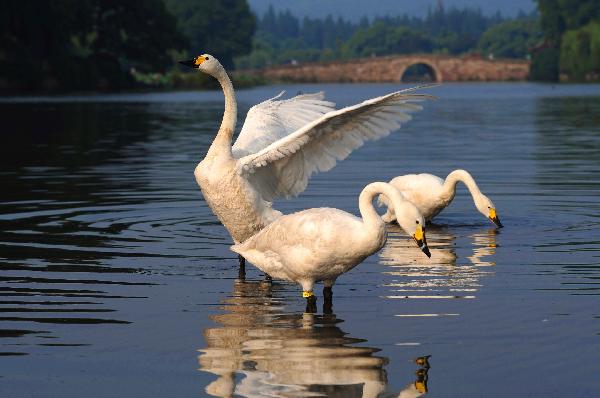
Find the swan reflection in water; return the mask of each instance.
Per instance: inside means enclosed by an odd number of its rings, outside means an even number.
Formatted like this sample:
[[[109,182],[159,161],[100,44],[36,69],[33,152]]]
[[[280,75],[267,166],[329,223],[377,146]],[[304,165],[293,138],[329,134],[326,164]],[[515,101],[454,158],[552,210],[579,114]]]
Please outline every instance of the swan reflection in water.
[[[406,239],[397,225],[389,225],[388,241],[380,253],[380,263],[391,267],[385,273],[402,279],[396,279],[385,285],[393,289],[394,294],[385,297],[392,298],[451,299],[461,298],[466,299],[475,298],[474,294],[480,286],[480,279],[493,272],[489,267],[495,266],[495,262],[489,257],[496,253],[496,238],[497,230],[493,228],[483,230],[475,233],[470,236],[473,242],[472,254],[466,257],[467,263],[459,263],[454,245],[457,238],[444,226],[430,226],[427,231],[428,237],[428,243],[432,253],[431,259],[423,259],[410,240]]]
[[[318,315],[306,313],[297,314],[284,312],[283,298],[277,298],[277,289],[283,290],[285,286],[260,282],[235,282],[233,295],[223,301],[223,313],[210,317],[219,326],[203,331],[207,347],[200,350],[199,362],[200,370],[214,374],[219,377],[204,389],[210,395],[220,397],[242,396],[247,397],[297,397],[320,396],[359,397],[378,397],[386,391],[387,377],[384,367],[388,362],[387,358],[374,355],[379,349],[356,345],[367,340],[349,337],[339,326],[343,321],[332,314]],[[399,394],[403,397],[418,397],[426,392],[427,374],[419,370],[415,381]]]

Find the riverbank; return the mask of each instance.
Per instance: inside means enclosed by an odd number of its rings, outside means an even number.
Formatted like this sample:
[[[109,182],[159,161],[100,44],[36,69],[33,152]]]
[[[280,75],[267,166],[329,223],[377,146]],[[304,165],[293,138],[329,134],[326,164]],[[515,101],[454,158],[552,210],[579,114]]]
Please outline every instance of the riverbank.
[[[432,54],[411,54],[322,62],[289,64],[254,70],[243,70],[238,74],[262,78],[274,82],[285,81],[303,83],[311,82],[328,83],[380,83],[406,81],[463,82],[472,81],[528,81],[531,61],[524,59],[501,59],[485,58],[473,55],[455,56]]]
[[[48,85],[46,89],[36,90],[21,90],[5,85],[0,87],[0,97],[17,96],[60,95],[73,95],[84,94],[88,95],[120,92],[124,93],[133,92],[157,92],[195,90],[213,90],[220,89],[219,83],[212,77],[196,71],[184,72],[175,69],[164,73],[142,73],[134,71],[131,72],[132,79],[126,84],[119,88],[100,85],[93,89],[74,90],[60,87],[53,84]],[[259,74],[237,73],[233,72],[230,76],[235,88],[249,88],[269,84],[269,80]]]

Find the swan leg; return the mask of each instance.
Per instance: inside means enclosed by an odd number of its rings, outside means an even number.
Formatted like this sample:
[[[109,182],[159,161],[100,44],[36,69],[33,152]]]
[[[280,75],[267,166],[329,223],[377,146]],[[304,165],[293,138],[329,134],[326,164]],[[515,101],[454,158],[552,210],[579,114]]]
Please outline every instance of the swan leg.
[[[332,286],[325,283],[323,290],[324,301],[323,306],[323,313],[326,314],[332,314],[333,310],[333,297]]]
[[[307,291],[303,292],[303,296],[306,297],[306,307],[305,312],[308,313],[316,313],[317,311],[317,299],[313,292],[305,292]],[[310,295],[306,294],[310,293]]]
[[[303,289],[302,295],[306,300],[306,311],[304,312],[311,313],[316,313],[317,311],[316,305],[317,301],[316,297],[313,292],[314,285],[314,281],[304,280],[299,282]]]
[[[239,265],[238,278],[241,280],[245,280],[246,273],[245,272],[245,258],[240,255],[238,255]]]

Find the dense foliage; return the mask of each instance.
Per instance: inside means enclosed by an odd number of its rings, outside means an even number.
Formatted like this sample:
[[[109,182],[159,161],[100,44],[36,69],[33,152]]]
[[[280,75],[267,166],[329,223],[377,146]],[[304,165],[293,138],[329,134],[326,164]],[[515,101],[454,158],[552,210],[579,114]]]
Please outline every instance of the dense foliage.
[[[200,51],[214,53],[227,66],[231,66],[233,57],[249,52],[256,22],[245,0],[51,0],[4,0],[0,9],[0,92],[19,91],[104,89],[117,89],[145,85],[176,85],[189,84],[194,86],[208,84],[209,79],[184,76],[175,69],[177,58],[195,55]]]
[[[345,45],[344,51],[350,56],[363,57],[376,55],[429,52],[433,49],[434,42],[423,33],[403,26],[394,27],[386,24],[382,21],[377,21],[370,27],[357,30],[351,37]]]
[[[170,66],[169,49],[182,47],[186,44],[183,35],[177,30],[175,18],[168,13],[162,0],[134,0],[130,1],[106,0],[65,0],[39,1],[5,0],[0,10],[0,89],[25,90],[54,89],[85,89],[127,87],[133,84],[131,70],[160,71]]]
[[[568,80],[600,80],[600,47],[600,31],[597,26],[600,22],[600,2],[596,0],[538,0],[538,6],[540,13],[540,19],[546,41],[534,56],[531,74],[533,78],[541,80],[558,80],[561,72]]]
[[[329,16],[322,19],[297,18],[288,11],[276,13],[271,6],[262,18],[258,18],[257,31],[254,41],[252,52],[247,56],[235,59],[237,66],[242,68],[261,67],[266,65],[295,62],[353,58],[366,56],[411,53],[429,53],[460,54],[481,50],[486,53],[498,51],[498,56],[523,57],[527,54],[527,49],[539,36],[539,31],[531,16],[520,15],[517,21],[506,21],[498,14],[491,16],[484,16],[479,10],[465,9],[461,10],[455,9],[445,10],[443,6],[431,11],[423,18],[403,16],[375,18],[372,22],[365,18],[357,22],[351,22]],[[517,43],[507,43],[513,38]],[[498,29],[498,24],[507,24]],[[479,43],[484,36],[485,42]],[[518,22],[512,25],[508,22]]]
[[[233,67],[233,56],[246,54],[250,52],[256,23],[254,16],[251,12],[246,0],[165,0],[170,11],[177,17],[180,30],[188,37],[190,45],[188,49],[189,54],[200,55],[199,53],[210,53],[217,57],[226,68]]]
[[[478,48],[484,54],[490,54],[495,57],[512,58],[524,58],[528,56],[531,48],[535,47],[542,39],[541,30],[537,20],[533,18],[523,18],[521,19],[505,21],[493,26],[483,33],[479,41]]]
[[[568,30],[563,34],[560,50],[560,58],[559,62],[561,71],[567,75],[569,79],[578,81],[589,80],[600,80],[600,22],[591,22],[578,29]]]
[[[276,12],[271,8],[261,17],[255,17],[244,0],[4,0],[0,9],[0,91],[110,89],[149,85],[178,87],[189,86],[206,86],[212,80],[200,74],[183,74],[175,67],[177,59],[205,52],[215,54],[226,67],[251,68],[278,64],[412,53],[464,54],[475,53],[485,56],[523,58],[533,53],[531,76],[538,79],[557,80],[560,73],[572,81],[600,79],[600,2],[596,0],[538,0],[540,15],[519,15],[517,19],[506,20],[499,14],[488,16],[477,10],[436,8],[422,18],[400,16],[352,21],[326,16],[317,19],[296,17],[288,11]]]

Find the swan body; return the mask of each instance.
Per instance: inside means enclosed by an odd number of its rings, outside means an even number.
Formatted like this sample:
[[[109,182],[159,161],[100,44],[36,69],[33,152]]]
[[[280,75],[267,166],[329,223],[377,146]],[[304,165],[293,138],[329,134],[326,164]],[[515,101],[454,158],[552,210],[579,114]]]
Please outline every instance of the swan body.
[[[235,243],[241,243],[281,216],[282,213],[272,208],[272,201],[277,198],[296,196],[305,189],[312,174],[321,171],[328,171],[366,141],[380,138],[399,128],[402,123],[411,119],[409,112],[420,110],[421,106],[411,103],[435,97],[412,92],[417,88],[400,91],[368,100],[356,105],[337,110],[332,102],[325,101],[323,93],[301,95],[285,100],[280,99],[282,94],[251,107],[236,142],[231,146],[237,118],[237,105],[232,84],[224,68],[214,57],[208,54],[204,54],[182,64],[195,68],[216,78],[221,85],[225,98],[225,110],[220,128],[204,159],[196,167],[194,174],[208,204],[231,235]]]
[[[365,187],[359,197],[359,208],[362,218],[334,208],[315,208],[281,216],[245,242],[232,246],[231,250],[246,258],[264,272],[274,277],[299,283],[303,289],[303,296],[308,298],[313,296],[314,282],[323,281],[326,288],[331,288],[337,277],[353,268],[366,258],[382,248],[386,240],[385,224],[375,210],[372,203],[373,198],[380,194],[384,194],[397,210],[399,225],[412,236],[425,253],[430,256],[424,233],[424,219],[415,206],[405,200],[401,194],[389,184],[381,182],[374,182]]]
[[[264,200],[256,189],[244,178],[235,172],[235,160],[225,155],[219,156],[208,156],[198,164],[193,173],[207,203],[233,238],[236,243],[242,242],[260,230],[282,214],[271,207],[271,203]]]
[[[481,192],[472,176],[466,170],[454,170],[447,176],[445,180],[430,174],[412,174],[395,177],[389,183],[401,192],[405,198],[414,204],[422,214],[426,221],[430,221],[449,205],[455,197],[457,183],[462,182],[466,185],[470,192],[477,210],[499,227],[503,227],[497,214],[495,206],[491,200]],[[393,207],[385,197],[381,196],[379,200],[380,205],[384,204],[388,206],[387,212],[382,217],[385,222],[391,222],[396,219]]]

